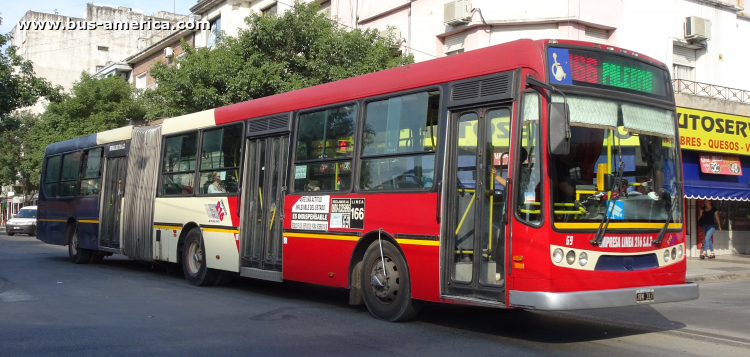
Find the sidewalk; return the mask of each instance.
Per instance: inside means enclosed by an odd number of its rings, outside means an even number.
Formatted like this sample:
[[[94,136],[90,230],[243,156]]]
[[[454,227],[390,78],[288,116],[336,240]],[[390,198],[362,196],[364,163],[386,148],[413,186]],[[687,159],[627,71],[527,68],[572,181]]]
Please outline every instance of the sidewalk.
[[[687,263],[686,282],[707,283],[743,279],[750,279],[750,255],[723,255],[718,256],[714,259],[706,259],[702,260],[697,257],[687,258]]]

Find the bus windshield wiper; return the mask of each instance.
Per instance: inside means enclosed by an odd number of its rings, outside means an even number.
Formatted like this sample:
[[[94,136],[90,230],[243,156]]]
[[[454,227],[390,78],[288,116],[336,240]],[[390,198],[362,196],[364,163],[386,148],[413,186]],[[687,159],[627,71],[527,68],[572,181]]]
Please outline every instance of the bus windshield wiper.
[[[614,198],[610,192],[610,195],[605,213],[605,214],[601,219],[599,226],[594,238],[589,242],[593,245],[598,246],[602,241],[605,233],[608,227],[609,222],[616,202],[619,198],[621,194],[622,177],[624,172],[625,163],[620,159],[619,163],[614,186],[611,192],[616,192],[618,193]]]
[[[674,193],[670,197],[669,201],[671,206],[664,224],[659,234],[656,239],[651,243],[655,245],[662,242],[667,230],[675,209],[679,203],[674,197],[679,191],[681,183],[675,182],[675,188]]]

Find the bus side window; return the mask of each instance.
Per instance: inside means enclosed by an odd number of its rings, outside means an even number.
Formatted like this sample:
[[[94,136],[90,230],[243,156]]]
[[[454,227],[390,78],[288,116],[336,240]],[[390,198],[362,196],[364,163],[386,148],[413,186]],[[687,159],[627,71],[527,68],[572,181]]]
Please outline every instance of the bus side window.
[[[517,218],[522,221],[534,225],[540,224],[542,217],[542,186],[541,182],[542,172],[542,151],[539,146],[541,142],[539,125],[540,119],[540,95],[535,92],[523,93],[521,104],[521,138],[516,157],[516,168]]]
[[[196,156],[198,140],[198,131],[188,133],[166,138],[163,155],[163,168],[161,186],[161,195],[192,195],[194,190],[194,180],[196,165]]]
[[[215,194],[232,195],[238,193],[238,182],[242,140],[244,132],[242,124],[237,124],[224,127],[217,129],[204,131],[202,138],[201,150],[199,194]]]
[[[49,157],[46,160],[46,164],[44,182],[43,186],[44,194],[47,198],[54,198],[57,194],[57,190],[59,179],[60,173],[61,155]]]
[[[99,195],[101,183],[101,174],[102,152],[101,148],[87,150],[84,154],[83,163],[81,173],[81,179],[79,191],[79,196]]]
[[[63,155],[62,160],[62,171],[60,181],[59,196],[64,197],[69,197],[76,196],[76,188],[78,183],[80,166],[81,151],[76,152]]]
[[[406,189],[418,190],[432,188],[435,163],[435,154],[437,146],[438,120],[440,92],[433,91],[410,94],[367,103],[365,109],[364,130],[363,134],[361,167],[358,187],[362,190],[385,190]]]
[[[299,116],[297,140],[295,148],[296,154],[294,188],[296,192],[329,191],[347,191],[351,186],[351,179],[354,130],[357,112],[357,105],[351,104],[303,114]]]

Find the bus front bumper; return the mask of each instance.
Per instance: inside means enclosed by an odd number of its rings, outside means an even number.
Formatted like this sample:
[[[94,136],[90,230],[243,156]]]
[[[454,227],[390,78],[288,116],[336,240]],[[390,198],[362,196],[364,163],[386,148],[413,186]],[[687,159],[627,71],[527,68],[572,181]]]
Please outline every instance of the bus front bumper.
[[[558,293],[544,292],[528,292],[511,290],[509,300],[511,307],[544,310],[570,310],[602,308],[685,301],[699,299],[699,286],[693,282],[684,284],[617,289]]]

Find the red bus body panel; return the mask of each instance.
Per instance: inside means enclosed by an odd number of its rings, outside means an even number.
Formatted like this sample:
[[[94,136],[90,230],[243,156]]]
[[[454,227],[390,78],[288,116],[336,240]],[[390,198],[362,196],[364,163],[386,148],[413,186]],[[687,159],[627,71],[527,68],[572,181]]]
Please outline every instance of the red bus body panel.
[[[550,40],[519,40],[508,43],[338,81],[218,108],[214,111],[215,123],[219,125],[268,115],[329,105],[517,69],[521,71],[521,89],[525,88],[525,76],[529,74],[546,82],[544,47]],[[645,271],[591,271],[558,267],[551,263],[550,245],[565,246],[566,233],[555,231],[551,226],[551,217],[546,217],[543,226],[535,229],[512,218],[512,238],[506,242],[506,257],[522,256],[524,269],[512,269],[506,280],[506,302],[509,290],[555,292],[567,292],[625,288],[641,286],[681,284],[685,282],[686,261]],[[303,237],[291,231],[291,208],[304,193],[298,193],[285,196],[285,241],[283,249],[283,279],[348,288],[352,256],[357,248],[358,238],[319,238]],[[331,198],[366,198],[365,228],[360,231],[363,238],[377,233],[380,228],[391,237],[401,234],[440,236],[440,225],[436,218],[438,207],[436,193],[360,193],[330,194]],[[418,245],[399,242],[399,248],[403,251],[412,279],[412,297],[423,300],[462,303],[440,298],[440,250],[438,245]],[[619,253],[652,251],[667,246],[667,241],[656,247],[604,249],[589,244],[594,233],[576,233],[572,248],[607,251]],[[557,44],[599,47],[593,43],[559,40]],[[551,192],[549,172],[545,165],[544,192]],[[676,235],[668,244],[679,244],[685,241],[684,232]],[[663,63],[638,53],[638,57],[663,68]],[[542,128],[546,127],[546,106],[542,105]],[[545,212],[552,212],[551,202],[545,197]],[[332,229],[328,231],[357,232],[350,229]],[[616,231],[610,230],[609,237],[618,235]],[[612,51],[621,52],[625,50],[612,47]],[[543,139],[546,148],[547,136],[543,134]],[[655,237],[655,232],[647,235]]]

